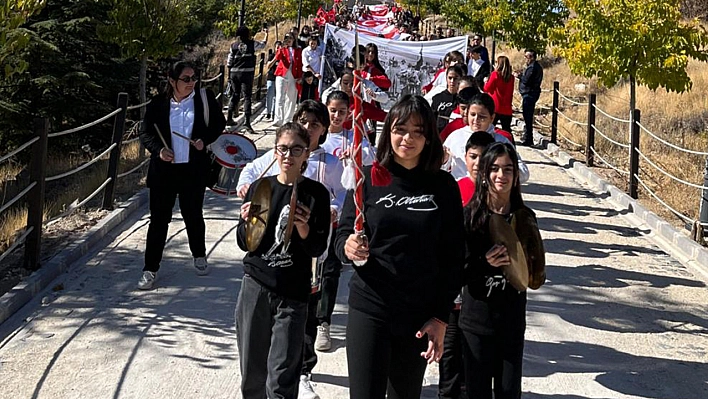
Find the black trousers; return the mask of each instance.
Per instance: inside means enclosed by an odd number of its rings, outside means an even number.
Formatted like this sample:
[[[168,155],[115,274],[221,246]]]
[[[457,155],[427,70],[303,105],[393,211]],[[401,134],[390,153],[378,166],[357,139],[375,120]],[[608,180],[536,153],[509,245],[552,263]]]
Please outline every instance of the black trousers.
[[[462,390],[462,383],[464,378],[463,347],[463,341],[462,332],[458,324],[460,310],[453,310],[450,314],[444,340],[444,347],[442,356],[439,363],[439,383],[438,387],[439,399],[466,399],[467,395]]]
[[[237,111],[241,95],[244,99],[244,115],[249,116],[251,115],[251,107],[254,72],[230,72],[229,76],[232,87],[231,96],[229,100],[229,111]]]
[[[173,173],[160,179],[160,184],[150,187],[149,197],[150,215],[150,221],[147,234],[144,271],[158,272],[167,238],[168,226],[172,219],[172,212],[176,199],[179,198],[180,211],[186,227],[190,250],[193,257],[206,257],[205,236],[205,224],[202,211],[205,192],[205,187],[201,184],[194,181],[192,168],[190,164],[171,165]]]
[[[296,399],[298,395],[302,345],[307,309],[307,303],[279,296],[264,287],[250,276],[244,275],[238,298],[235,313],[237,340],[241,373],[241,391],[243,399],[260,399],[273,398]]]
[[[524,132],[522,136],[522,144],[533,144],[533,124],[534,120],[535,106],[540,96],[540,93],[529,93],[522,95],[522,112],[525,124],[525,128]]]
[[[336,228],[333,228],[328,249],[328,254],[323,266],[322,285],[319,295],[319,302],[316,309],[316,319],[320,325],[325,322],[331,325],[331,319],[336,302],[337,295],[340,276],[343,267],[341,262],[337,256],[334,245]]]
[[[316,311],[319,303],[320,293],[316,293],[311,295],[310,295],[307,306],[308,312],[305,327],[305,332],[302,355],[303,359],[301,374],[310,374],[316,365],[318,360],[318,359],[314,345],[317,332],[317,328],[319,324],[316,315]]]
[[[391,321],[350,308],[349,311],[346,338],[346,350],[348,361],[348,371],[350,387],[350,399],[420,399],[426,362],[419,354],[427,349],[427,337],[417,339],[414,333],[405,336],[393,334]]]
[[[305,337],[303,347],[303,363],[302,374],[310,374],[316,365],[318,360],[314,345],[317,333],[317,327],[324,322],[331,324],[331,316],[333,312],[336,301],[339,278],[341,273],[342,265],[335,253],[334,244],[334,236],[337,228],[333,228],[328,250],[328,255],[323,266],[323,278],[320,291],[314,294],[310,295],[308,303],[308,314],[305,332]]]
[[[512,115],[504,115],[496,113],[495,116],[494,124],[500,123],[501,125],[501,129],[510,133],[511,133],[511,127]]]
[[[463,330],[464,341],[463,350],[463,355],[465,367],[465,380],[468,399],[519,399],[521,395],[522,367],[524,340],[524,331],[505,331],[501,328],[496,335],[481,335]]]

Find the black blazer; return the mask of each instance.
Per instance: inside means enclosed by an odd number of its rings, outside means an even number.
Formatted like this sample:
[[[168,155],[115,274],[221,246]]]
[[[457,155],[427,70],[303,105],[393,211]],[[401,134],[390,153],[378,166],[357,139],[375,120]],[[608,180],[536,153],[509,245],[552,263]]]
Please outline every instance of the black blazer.
[[[159,152],[164,146],[154,125],[157,125],[168,146],[172,148],[170,123],[169,119],[170,107],[170,100],[164,95],[157,95],[146,107],[146,112],[140,127],[140,140],[151,154],[147,180],[147,187],[154,187],[157,183],[166,181],[166,177],[173,173],[174,165],[159,159]],[[206,90],[206,95],[209,106],[209,126],[205,125],[203,105],[199,89],[195,87],[194,103],[195,119],[191,137],[193,141],[201,138],[205,146],[204,150],[198,151],[190,145],[189,160],[190,170],[194,170],[194,183],[206,186],[210,161],[210,157],[205,147],[215,141],[224,130],[226,123],[221,107],[213,94],[210,90]]]
[[[480,66],[480,67],[477,73],[474,77],[477,83],[480,90],[482,92],[485,84],[484,79],[490,76],[490,63],[486,61]]]

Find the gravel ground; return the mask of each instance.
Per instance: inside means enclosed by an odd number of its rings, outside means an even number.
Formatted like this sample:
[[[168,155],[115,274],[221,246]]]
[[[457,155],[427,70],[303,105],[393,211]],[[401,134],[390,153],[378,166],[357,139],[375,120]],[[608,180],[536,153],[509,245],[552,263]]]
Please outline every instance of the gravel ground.
[[[135,213],[125,224],[121,235],[85,257],[39,300],[29,305],[0,327],[0,336],[7,336],[0,345],[0,398],[131,398],[156,397],[173,398],[237,398],[240,380],[233,322],[233,313],[243,271],[240,251],[233,240],[240,201],[209,193],[206,199],[207,237],[211,274],[197,278],[192,267],[182,220],[177,211],[170,227],[164,260],[155,291],[137,291],[148,219],[147,208]],[[531,169],[531,180],[523,189],[528,206],[537,211],[546,247],[549,279],[544,287],[529,294],[524,371],[523,398],[552,398],[556,399],[609,398],[701,399],[708,398],[708,290],[698,274],[669,257],[653,244],[648,231],[633,226],[631,221],[601,197],[589,191],[537,150],[521,149]],[[332,328],[334,350],[321,354],[313,379],[322,398],[342,398],[348,396],[344,334],[347,319],[346,286],[352,270],[344,270]],[[436,398],[437,371],[431,367],[426,375],[424,398]],[[263,148],[272,146],[272,132],[256,142]]]

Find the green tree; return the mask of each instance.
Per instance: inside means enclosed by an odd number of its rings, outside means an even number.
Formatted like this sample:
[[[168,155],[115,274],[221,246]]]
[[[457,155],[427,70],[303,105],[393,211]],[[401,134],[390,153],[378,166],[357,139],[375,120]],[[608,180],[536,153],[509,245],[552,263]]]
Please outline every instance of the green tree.
[[[28,18],[40,11],[45,6],[45,0],[4,0],[0,7],[0,65],[4,65],[4,76],[7,78],[13,74],[22,72],[27,68],[28,64],[25,60],[15,57],[16,53],[26,47],[29,43],[32,32],[22,27]]]
[[[685,69],[690,59],[708,60],[706,49],[708,38],[706,30],[695,21],[683,21],[678,0],[566,0],[574,15],[564,27],[554,30],[552,42],[557,46],[555,51],[567,60],[571,70],[575,74],[587,77],[596,77],[605,87],[611,87],[623,80],[629,80],[630,96],[630,111],[636,108],[636,84],[644,85],[653,91],[660,87],[669,91],[680,92],[689,91],[693,84]]]
[[[181,37],[188,29],[190,10],[188,5],[179,0],[108,0],[113,8],[108,13],[109,21],[98,29],[99,37],[107,42],[117,44],[121,49],[123,55],[128,58],[136,58],[140,60],[139,92],[141,103],[146,100],[146,78],[148,58],[162,58],[172,56],[180,52],[183,47],[180,43]]]
[[[551,30],[562,25],[569,13],[562,0],[448,0],[443,5],[443,13],[452,22],[464,29],[487,35],[495,34],[510,46],[518,49],[531,48],[542,50],[546,48]]]

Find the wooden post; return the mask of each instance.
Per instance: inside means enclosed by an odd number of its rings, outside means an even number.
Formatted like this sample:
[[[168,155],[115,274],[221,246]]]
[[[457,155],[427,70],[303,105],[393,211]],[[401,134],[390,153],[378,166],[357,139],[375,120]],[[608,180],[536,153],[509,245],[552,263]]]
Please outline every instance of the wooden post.
[[[640,129],[638,124],[640,123],[640,110],[635,109],[633,112],[633,123],[631,127],[631,135],[630,160],[629,195],[634,199],[638,199],[638,182],[637,178],[639,171],[639,155]]]
[[[223,64],[219,66],[219,70],[220,76],[218,83],[218,91],[217,95],[220,94],[218,98],[219,104],[223,110],[224,96],[225,81],[226,77],[225,67]]]
[[[118,94],[117,106],[121,111],[115,116],[113,130],[112,143],[117,145],[111,150],[110,154],[107,178],[111,179],[105,187],[103,199],[102,208],[106,210],[112,210],[113,206],[114,194],[121,151],[121,145],[123,136],[125,129],[125,122],[126,118],[128,97],[127,93],[122,92]]]
[[[559,95],[559,82],[554,80],[553,89],[552,112],[551,139],[550,140],[552,144],[557,144],[558,122],[558,117]]]
[[[262,83],[264,79],[263,78],[264,67],[265,57],[265,53],[262,52],[259,57],[259,69],[258,76],[257,89],[256,100],[259,101],[261,100]]]
[[[587,166],[594,167],[594,153],[591,151],[594,149],[595,135],[595,130],[594,126],[596,121],[596,112],[595,108],[596,100],[596,94],[592,93],[594,94],[590,94],[588,105],[587,120],[587,128],[586,147],[585,151],[586,161]]]
[[[34,120],[34,132],[39,138],[38,142],[34,144],[32,157],[30,165],[30,182],[36,182],[35,187],[30,191],[27,199],[28,207],[27,228],[33,228],[32,232],[26,238],[25,245],[24,268],[33,271],[38,269],[40,265],[41,242],[44,204],[47,151],[49,124],[48,118],[38,118]]]

